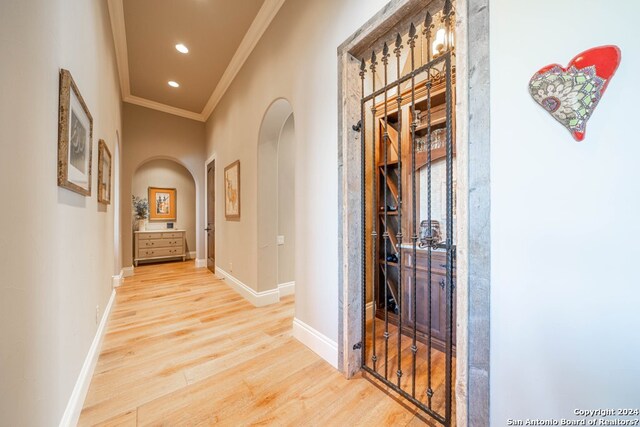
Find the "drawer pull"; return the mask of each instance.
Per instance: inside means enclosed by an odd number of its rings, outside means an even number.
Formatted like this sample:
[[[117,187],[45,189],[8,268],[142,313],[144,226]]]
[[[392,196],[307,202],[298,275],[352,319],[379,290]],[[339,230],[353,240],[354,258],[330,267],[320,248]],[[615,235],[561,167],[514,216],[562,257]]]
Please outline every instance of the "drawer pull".
[[[439,283],[440,287],[443,289],[445,288],[446,284],[445,280],[443,279],[441,279]]]

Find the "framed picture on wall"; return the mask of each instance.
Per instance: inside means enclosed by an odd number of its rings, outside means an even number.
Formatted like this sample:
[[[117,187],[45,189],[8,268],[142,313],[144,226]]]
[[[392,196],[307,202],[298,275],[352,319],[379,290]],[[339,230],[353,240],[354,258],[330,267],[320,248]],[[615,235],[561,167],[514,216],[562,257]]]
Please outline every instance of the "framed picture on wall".
[[[99,140],[98,153],[98,203],[110,204],[111,198],[111,171],[112,161],[111,154],[104,140]]]
[[[240,220],[240,198],[241,194],[240,179],[240,161],[238,160],[229,165],[224,169],[225,201],[225,216],[227,220]]]
[[[91,196],[92,158],[92,140],[93,122],[92,117],[69,71],[60,69],[59,94],[58,157],[58,185],[62,187],[86,196]]]
[[[168,188],[148,187],[149,213],[149,221],[175,221],[177,217],[177,190],[174,188]]]

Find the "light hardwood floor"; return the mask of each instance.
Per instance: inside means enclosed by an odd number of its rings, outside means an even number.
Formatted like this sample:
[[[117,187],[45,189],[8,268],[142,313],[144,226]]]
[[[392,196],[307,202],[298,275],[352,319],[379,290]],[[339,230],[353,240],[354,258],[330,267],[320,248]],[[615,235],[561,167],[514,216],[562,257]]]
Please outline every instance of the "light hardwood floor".
[[[260,308],[254,307],[205,269],[195,269],[193,262],[160,264],[137,267],[135,275],[119,288],[97,365],[79,422],[80,426],[97,425],[120,426],[151,425],[177,426],[206,425],[376,426],[433,425],[425,415],[365,378],[348,380],[318,356],[291,336],[294,307],[293,297],[287,297],[277,304]]]

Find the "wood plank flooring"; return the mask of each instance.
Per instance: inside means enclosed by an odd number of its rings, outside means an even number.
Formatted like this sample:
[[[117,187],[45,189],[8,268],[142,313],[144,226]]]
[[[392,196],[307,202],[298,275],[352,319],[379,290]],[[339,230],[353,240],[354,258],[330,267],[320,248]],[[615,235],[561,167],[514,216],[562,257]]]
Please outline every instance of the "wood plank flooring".
[[[446,398],[445,381],[445,353],[432,348],[430,353],[425,343],[416,340],[416,366],[414,371],[413,365],[412,338],[403,334],[401,338],[401,367],[402,373],[400,386],[403,390],[428,406],[438,414],[443,415],[445,411]],[[392,324],[388,325],[389,340],[387,348],[385,348],[385,325],[383,320],[376,318],[376,350],[377,360],[374,370],[372,337],[373,333],[371,319],[367,324],[366,365],[393,383],[397,385],[398,357],[398,328]],[[452,384],[455,384],[456,366],[455,357],[452,361]],[[452,416],[455,420],[455,397],[452,393]],[[432,395],[429,400],[427,393],[428,388],[432,390]],[[388,361],[386,370],[385,365],[386,359]]]
[[[360,426],[377,426],[434,425],[424,413],[405,403],[394,394],[362,377],[349,380],[290,335],[294,308],[293,297],[287,297],[277,304],[256,309],[207,270],[195,268],[193,262],[159,264],[137,267],[135,275],[119,288],[97,365],[79,422],[80,426],[193,426],[197,425]]]

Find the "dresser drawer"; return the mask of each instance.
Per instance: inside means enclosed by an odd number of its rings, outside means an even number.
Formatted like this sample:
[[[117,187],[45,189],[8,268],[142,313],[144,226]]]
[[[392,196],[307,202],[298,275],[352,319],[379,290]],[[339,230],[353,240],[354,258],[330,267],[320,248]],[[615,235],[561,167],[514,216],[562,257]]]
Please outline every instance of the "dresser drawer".
[[[161,239],[139,239],[138,244],[138,249],[153,248],[165,246],[161,243],[164,241]]]
[[[165,247],[182,247],[183,245],[183,238],[181,237],[179,238],[165,238],[158,240],[159,244],[156,246]]]
[[[182,247],[172,248],[166,247],[168,248],[156,248],[144,249],[142,248],[138,250],[138,259],[149,258],[161,257],[178,256],[183,256],[183,252]]]
[[[184,234],[181,232],[166,232],[162,233],[162,238],[165,239],[169,238],[170,239],[174,239],[178,238],[179,239],[183,238]]]
[[[151,239],[159,239],[162,237],[162,233],[137,233],[137,235],[138,239],[142,240]]]

